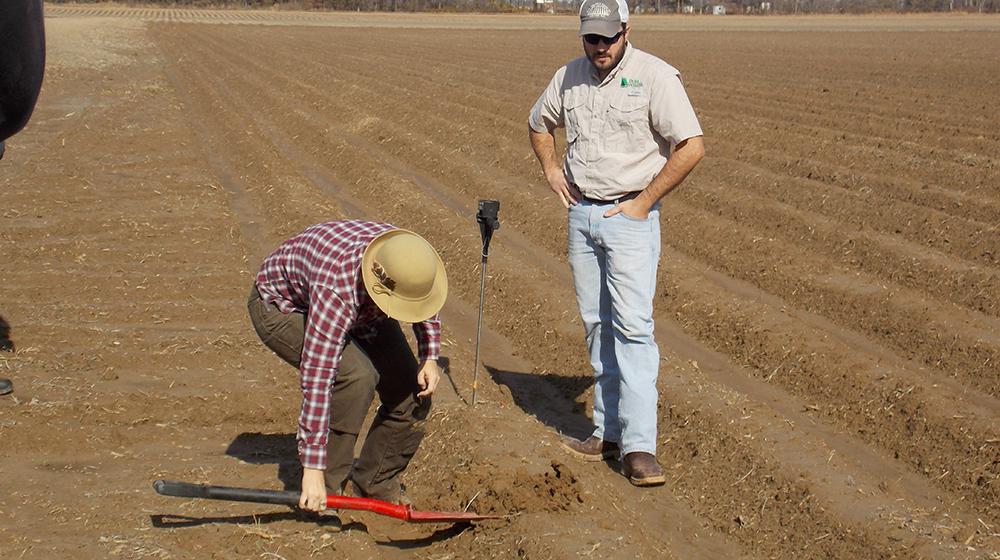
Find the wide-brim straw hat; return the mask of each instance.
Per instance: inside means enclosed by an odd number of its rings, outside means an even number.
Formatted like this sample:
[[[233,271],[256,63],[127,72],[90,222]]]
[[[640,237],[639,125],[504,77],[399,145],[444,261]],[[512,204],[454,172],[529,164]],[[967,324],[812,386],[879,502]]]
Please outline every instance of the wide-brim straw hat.
[[[376,305],[391,318],[410,323],[418,323],[433,317],[443,307],[447,294],[447,279],[443,261],[431,245],[419,235],[407,230],[395,229],[384,232],[373,239],[364,252],[362,259],[362,277],[366,290]]]

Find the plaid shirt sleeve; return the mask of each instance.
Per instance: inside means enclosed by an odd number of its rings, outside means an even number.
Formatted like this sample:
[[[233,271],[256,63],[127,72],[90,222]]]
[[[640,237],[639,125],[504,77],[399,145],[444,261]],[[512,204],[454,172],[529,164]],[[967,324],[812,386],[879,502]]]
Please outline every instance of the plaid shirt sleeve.
[[[356,310],[341,299],[332,288],[324,286],[314,286],[310,295],[310,304],[304,341],[300,373],[303,402],[299,421],[298,442],[299,457],[303,467],[326,470],[326,450],[330,420],[330,395],[339,367],[343,348],[347,340],[347,334],[355,319]]]
[[[437,360],[440,352],[440,330],[441,330],[439,317],[436,315],[432,318],[420,323],[416,323],[412,325],[418,348],[418,360],[422,362],[426,360]]]

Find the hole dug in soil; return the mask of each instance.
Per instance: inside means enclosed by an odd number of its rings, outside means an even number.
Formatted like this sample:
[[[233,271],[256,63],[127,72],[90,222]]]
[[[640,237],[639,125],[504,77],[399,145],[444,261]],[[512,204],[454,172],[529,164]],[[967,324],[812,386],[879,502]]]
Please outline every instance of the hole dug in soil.
[[[585,502],[578,478],[562,463],[553,461],[544,472],[531,473],[524,466],[513,469],[501,467],[491,463],[470,465],[465,469],[454,473],[447,482],[447,486],[437,493],[432,501],[441,504],[440,510],[457,498],[461,500],[460,510],[468,506],[469,510],[484,514],[510,515],[525,512],[557,512],[570,511]]]

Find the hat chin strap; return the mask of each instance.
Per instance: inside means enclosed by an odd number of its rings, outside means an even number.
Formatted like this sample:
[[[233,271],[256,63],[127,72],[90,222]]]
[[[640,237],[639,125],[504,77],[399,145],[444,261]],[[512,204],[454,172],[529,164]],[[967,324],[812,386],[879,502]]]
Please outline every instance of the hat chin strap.
[[[394,296],[393,291],[385,286],[380,282],[373,285],[371,291],[379,295],[385,295]]]
[[[372,291],[379,295],[387,295],[395,299],[410,302],[422,302],[426,297],[408,297],[398,292],[393,291],[385,286],[381,282],[372,287]]]
[[[383,277],[376,272],[376,275],[380,277],[372,287],[371,285],[371,291],[378,295],[386,295],[399,300],[411,302],[418,302],[423,300],[427,296],[415,297],[409,297],[401,293],[394,290],[395,284],[390,277]],[[379,268],[373,267],[373,270],[382,270]]]

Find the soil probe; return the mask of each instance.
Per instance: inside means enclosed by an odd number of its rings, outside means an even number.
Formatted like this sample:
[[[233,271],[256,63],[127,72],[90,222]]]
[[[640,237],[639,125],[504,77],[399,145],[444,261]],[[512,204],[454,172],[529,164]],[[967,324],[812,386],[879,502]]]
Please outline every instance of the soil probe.
[[[153,486],[157,493],[168,496],[284,505],[297,506],[301,495],[297,492],[204,485],[173,481],[157,480]],[[327,507],[333,509],[362,510],[393,517],[411,523],[466,523],[474,521],[503,518],[498,515],[482,515],[469,512],[444,512],[418,511],[405,504],[396,504],[374,499],[333,495],[327,495]]]
[[[480,300],[478,314],[475,357],[474,368],[475,366],[471,406],[476,405],[476,397],[478,385],[478,376],[480,360],[480,343],[484,301],[487,262],[490,242],[493,234],[500,226],[498,215],[500,204],[498,200],[479,200],[476,218],[479,225],[482,242],[481,281]]]

